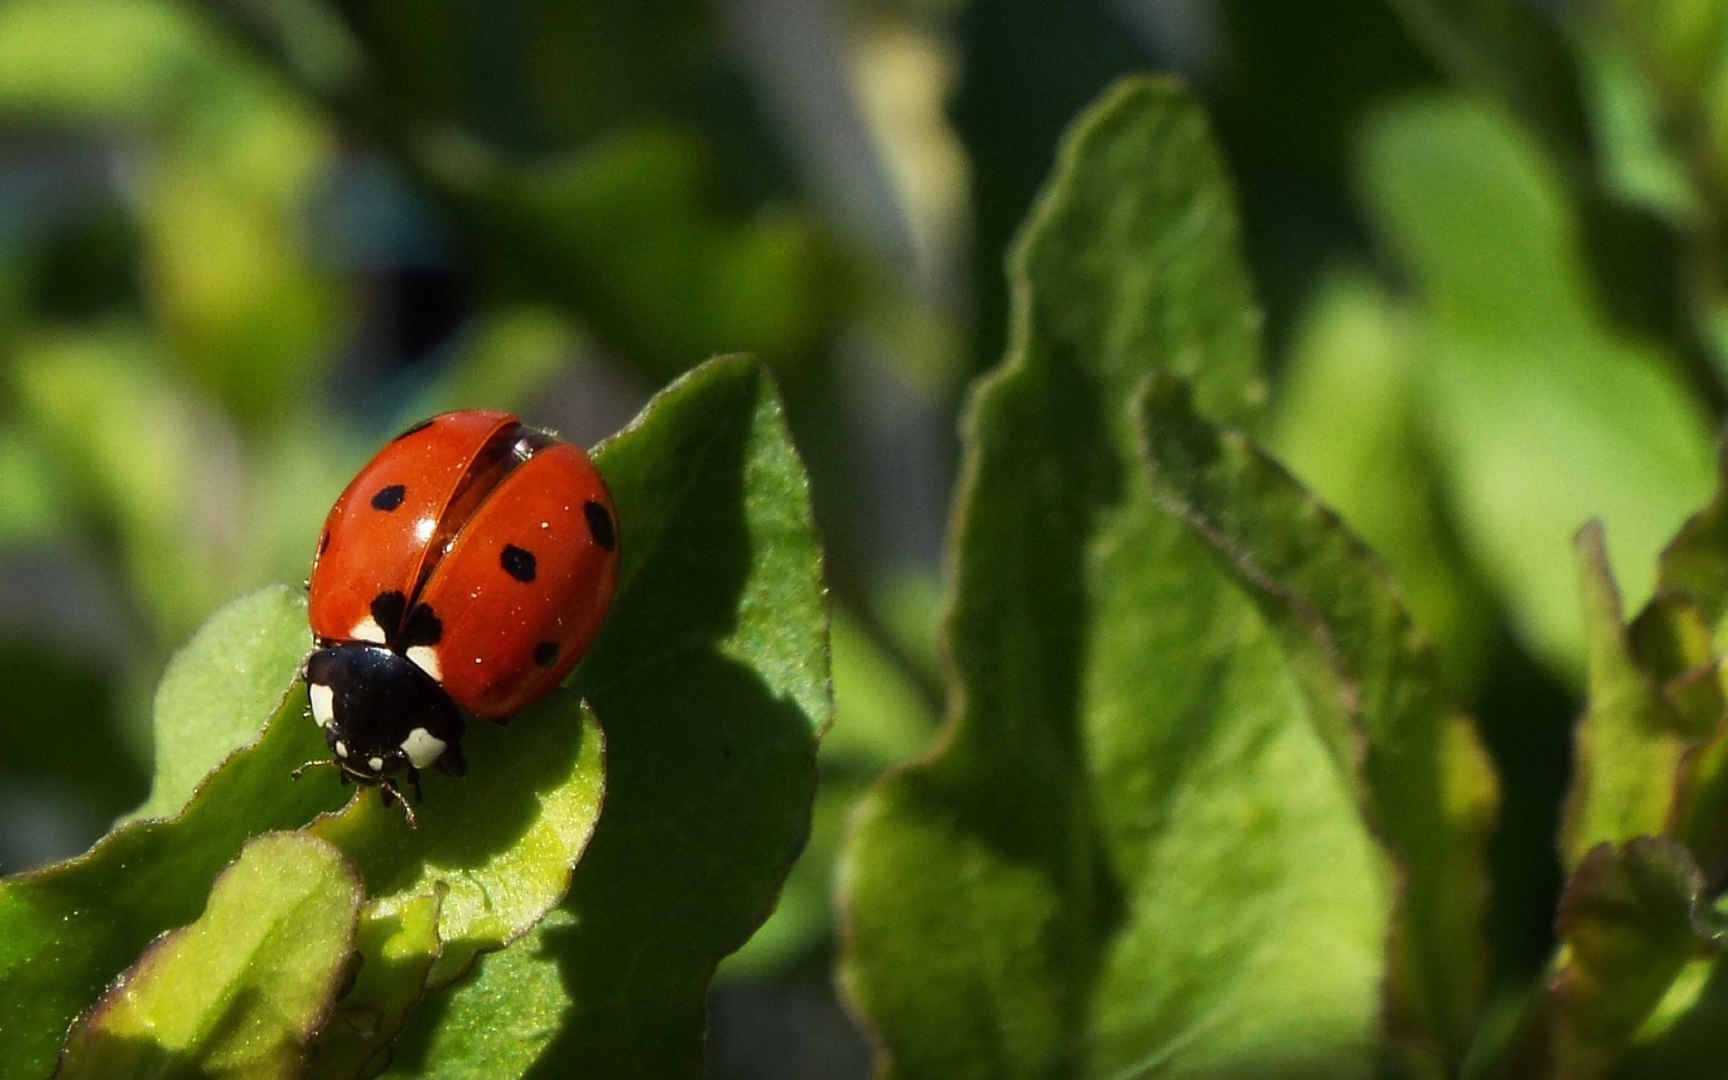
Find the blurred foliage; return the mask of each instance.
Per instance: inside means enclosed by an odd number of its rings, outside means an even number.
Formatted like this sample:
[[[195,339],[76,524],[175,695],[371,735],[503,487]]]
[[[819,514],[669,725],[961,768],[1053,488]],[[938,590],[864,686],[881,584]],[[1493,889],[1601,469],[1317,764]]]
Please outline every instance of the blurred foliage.
[[[1589,898],[1649,866],[1658,884],[1687,878],[1633,838],[1667,827],[1717,890],[1728,862],[1709,824],[1728,787],[1708,667],[1721,648],[1708,513],[1657,555],[1711,490],[1711,439],[1728,405],[1728,5],[1708,0],[1551,5],[1470,0],[1321,0],[1308,4],[896,0],[392,5],[365,0],[10,0],[0,6],[0,700],[16,719],[0,742],[0,866],[12,871],[82,850],[168,775],[177,794],[228,747],[190,749],[150,726],[150,696],[170,655],[225,600],[303,575],[319,519],[352,470],[391,429],[442,407],[508,406],[590,445],[620,426],[653,390],[711,354],[748,349],[774,369],[828,552],[838,726],[823,746],[813,836],[773,919],[725,969],[720,989],[777,978],[802,995],[833,952],[830,869],[857,801],[880,770],[935,746],[946,694],[935,625],[947,507],[959,460],[954,421],[968,380],[999,362],[1011,335],[1005,252],[1053,166],[1059,132],[1121,72],[1177,70],[1210,115],[1243,224],[1237,241],[1264,317],[1268,408],[1240,420],[1377,551],[1436,647],[1445,682],[1476,718],[1506,795],[1489,855],[1491,977],[1503,1003],[1624,968],[1552,957],[1563,872],[1595,858],[1588,885],[1571,884],[1573,936],[1607,924]],[[1669,922],[1653,930],[1674,979],[1627,1044],[1566,1058],[1577,999],[1504,1010],[1506,1039],[1532,1058],[1679,1076],[1707,1046],[1728,978],[1691,954]],[[449,1004],[450,1029],[410,1029],[423,1054],[489,1037],[483,987]],[[526,987],[557,978],[516,951],[489,960],[486,976]],[[1596,764],[1681,758],[1691,787]],[[1603,533],[1585,535],[1583,602],[1570,538],[1592,516]],[[569,934],[555,915],[532,939]]]

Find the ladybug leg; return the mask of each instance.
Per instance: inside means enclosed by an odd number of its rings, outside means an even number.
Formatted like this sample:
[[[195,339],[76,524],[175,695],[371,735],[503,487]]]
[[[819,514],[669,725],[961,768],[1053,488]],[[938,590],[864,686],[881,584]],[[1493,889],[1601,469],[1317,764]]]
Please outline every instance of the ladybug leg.
[[[382,804],[387,807],[394,801],[401,809],[409,828],[417,828],[417,819],[412,807],[397,788],[390,780],[381,778],[378,782]]]
[[[421,789],[419,773],[417,769],[410,767],[407,773],[408,781],[412,789],[414,796],[414,802],[418,804],[423,802],[423,794]]]

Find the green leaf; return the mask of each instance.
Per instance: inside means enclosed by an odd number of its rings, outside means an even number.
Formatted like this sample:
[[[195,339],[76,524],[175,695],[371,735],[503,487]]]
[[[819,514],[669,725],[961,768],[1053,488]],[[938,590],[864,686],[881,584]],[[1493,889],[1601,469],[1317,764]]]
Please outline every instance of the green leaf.
[[[1717,489],[1707,505],[1688,520],[1661,553],[1658,565],[1657,591],[1661,594],[1683,594],[1695,606],[1704,623],[1712,647],[1719,650],[1728,649],[1728,443],[1724,443],[1719,452]]]
[[[370,901],[361,911],[355,949],[363,959],[356,979],[315,1039],[310,1058],[318,1077],[373,1075],[380,1071],[393,1039],[424,992],[431,969],[442,953],[439,925],[440,910],[446,891],[440,883],[427,893]]]
[[[558,915],[517,945],[485,961],[438,1006],[453,1018],[450,1031],[427,1011],[411,1023],[393,1067],[406,1075],[511,1077],[530,1067],[561,1077],[572,1061],[599,1075],[659,1077],[693,1074],[702,1067],[706,989],[719,958],[739,947],[766,916],[807,835],[814,783],[816,738],[831,716],[820,566],[803,470],[787,437],[778,401],[762,368],[743,358],[709,361],[662,392],[631,425],[596,451],[617,506],[624,560],[619,593],[606,629],[571,683],[605,720],[608,735],[606,809]]]
[[[325,133],[282,101],[257,93],[223,103],[228,112],[204,120],[200,139],[159,149],[153,168],[144,176],[141,226],[156,324],[172,345],[171,356],[190,381],[223,402],[231,416],[253,428],[268,427],[294,415],[282,403],[308,397],[334,346],[339,295],[334,277],[320,273],[305,242],[304,205],[314,196],[314,185],[327,169]],[[223,140],[209,139],[209,129],[225,127]],[[250,86],[231,90],[232,98]]]
[[[903,672],[843,610],[835,610],[830,624],[835,722],[821,743],[820,774],[809,841],[791,872],[773,915],[740,951],[728,957],[720,969],[720,978],[766,977],[810,955],[828,942],[832,929],[832,894],[834,865],[853,807],[869,781],[890,765],[908,757],[928,744],[936,728],[932,710]]]
[[[287,778],[295,764],[328,756],[296,681],[300,650],[269,647],[305,633],[304,603],[296,591],[277,589],[235,603],[216,618],[224,635],[204,634],[175,669],[175,688],[163,698],[195,715],[158,717],[172,731],[214,721],[223,702],[282,701],[258,740],[234,753],[207,776],[177,818],[133,823],[107,835],[86,856],[0,882],[0,1050],[27,1064],[41,1060],[65,1025],[156,933],[191,919],[211,878],[253,832],[300,825],[349,795],[327,774],[313,773],[297,785]],[[597,818],[603,780],[600,727],[572,692],[560,692],[520,716],[509,728],[476,724],[463,743],[473,774],[461,782],[428,775],[418,831],[409,831],[398,810],[382,807],[373,792],[360,792],[343,811],[312,826],[352,858],[372,893],[363,953],[370,963],[411,970],[421,964],[435,987],[458,975],[480,950],[497,948],[523,933],[560,898]],[[343,1005],[344,1022],[357,1032],[373,1032],[366,1045],[328,1048],[333,1062],[370,1060],[420,992],[420,981],[378,975]],[[433,936],[418,931],[425,901],[446,892]],[[195,697],[222,675],[234,681],[211,701]],[[231,738],[236,722],[225,718],[212,737]],[[398,921],[394,934],[372,923]]]
[[[172,819],[135,822],[107,834],[84,856],[0,880],[0,1058],[25,1075],[45,1075],[64,1028],[158,933],[196,918],[214,876],[235,857],[248,837],[264,831],[295,828],[323,809],[338,806],[345,793],[334,784],[289,783],[287,775],[296,764],[327,753],[314,725],[304,718],[304,693],[292,692],[299,658],[279,657],[276,670],[255,665],[242,676],[229,655],[211,655],[211,666],[229,670],[235,698],[279,702],[260,737],[231,755],[203,781],[180,815]],[[240,640],[288,634],[288,624],[303,628],[304,617],[265,601],[240,608],[281,626],[246,628],[230,623]]]
[[[243,496],[229,451],[233,433],[223,418],[164,371],[160,348],[137,327],[115,324],[91,331],[58,331],[18,341],[14,361],[4,374],[32,434],[62,464],[63,502],[86,512],[115,533],[128,582],[162,642],[177,642],[233,592],[234,568],[247,538],[231,512]]]
[[[63,524],[58,511],[59,494],[51,464],[51,456],[39,441],[28,437],[13,422],[0,426],[0,458],[8,462],[8,467],[0,476],[0,543],[10,547],[48,540]]]
[[[476,314],[443,368],[395,409],[398,430],[423,417],[466,407],[479,400],[494,408],[519,409],[558,372],[592,348],[568,317],[552,309],[530,306],[487,309]]]
[[[0,109],[13,112],[47,111],[107,123],[150,121],[187,104],[188,95],[175,90],[193,80],[206,84],[213,68],[204,54],[215,44],[198,21],[174,4],[107,0],[34,0],[6,5],[0,13]]]
[[[1606,1075],[1689,966],[1713,954],[1697,912],[1702,889],[1701,875],[1683,848],[1662,838],[1639,837],[1619,847],[1604,842],[1582,857],[1562,896],[1557,925],[1562,947],[1545,995],[1530,1015],[1525,1039],[1508,1075],[1586,1078]]]
[[[1690,749],[1709,729],[1689,731],[1682,715],[1664,698],[1661,688],[1637,657],[1623,617],[1620,597],[1610,570],[1601,524],[1591,521],[1577,535],[1589,660],[1588,709],[1578,724],[1574,744],[1573,778],[1562,827],[1561,850],[1567,868],[1576,867],[1588,852],[1604,842],[1615,844],[1667,831],[1676,813],[1682,762]]]
[[[1728,699],[1719,657],[1728,647],[1728,489],[1728,450],[1725,446],[1719,468],[1718,490],[1708,505],[1690,519],[1662,553],[1658,571],[1657,597],[1634,622],[1635,644],[1642,644],[1640,660],[1662,692],[1663,702],[1700,745],[1692,750],[1679,779],[1677,835],[1697,860],[1708,881],[1716,882],[1728,875],[1728,799],[1728,728],[1720,724]]]
[[[1728,1022],[1728,964],[1718,937],[1716,947],[1703,956],[1684,962],[1661,998],[1638,1029],[1613,1074],[1622,1080],[1664,1080],[1674,1077],[1713,1075],[1720,1070],[1725,1049],[1723,1033]]]
[[[374,971],[342,1005],[343,1032],[318,1048],[332,1069],[370,1068],[425,980],[436,987],[460,975],[477,953],[521,936],[561,894],[599,812],[602,742],[584,695],[622,732],[623,787],[611,793],[602,870],[578,881],[564,929],[540,959],[578,1000],[564,1034],[595,1060],[631,1063],[652,1076],[700,1059],[705,987],[715,964],[763,920],[808,828],[816,736],[831,716],[819,565],[803,471],[786,438],[777,403],[760,369],[744,359],[712,362],[674,387],[600,454],[619,507],[626,565],[611,624],[576,676],[577,689],[558,693],[505,728],[477,724],[465,742],[473,773],[461,783],[430,775],[417,833],[370,797],[313,826],[353,857],[374,894],[361,947]],[[287,783],[291,767],[324,752],[298,691],[288,695],[262,736],[215,768],[175,820],[139,822],[109,835],[83,858],[0,883],[0,1052],[41,1072],[65,1023],[160,930],[189,920],[206,884],[251,831],[299,824],[343,795],[329,779]],[[270,699],[293,685],[304,611],[277,593],[237,603],[182,663],[165,701],[203,708],[217,672],[244,676],[222,691],[228,703]],[[188,737],[203,722],[218,742],[233,738],[237,720],[161,717]],[[437,933],[426,932],[427,905],[437,898]]]
[[[1600,311],[1589,282],[1576,215],[1553,168],[1526,134],[1498,114],[1458,99],[1436,97],[1381,111],[1363,133],[1359,172],[1366,199],[1392,248],[1412,273],[1421,301],[1413,323],[1426,357],[1420,394],[1430,443],[1452,499],[1451,525],[1485,571],[1521,631],[1552,664],[1579,667],[1583,650],[1572,575],[1559,553],[1586,518],[1601,517],[1615,544],[1614,571],[1634,608],[1649,594],[1658,549],[1710,489],[1712,441],[1703,408],[1690,396],[1673,357],[1617,331]]]
[[[816,354],[819,335],[829,326],[846,278],[840,257],[808,217],[788,209],[741,219],[722,210],[713,196],[713,168],[701,142],[680,128],[640,125],[589,142],[579,154],[548,161],[529,169],[499,171],[484,185],[456,193],[467,226],[500,292],[537,301],[552,301],[580,313],[606,345],[653,377],[670,377],[698,355],[727,343],[745,342],[781,363]],[[680,266],[680,290],[665,288],[667,266]]]
[[[1661,93],[1635,61],[1649,58],[1625,47],[1632,43],[1601,25],[1585,27],[1599,32],[1580,36],[1583,85],[1596,120],[1600,141],[1598,152],[1604,181],[1619,197],[1641,205],[1683,228],[1700,221],[1705,202],[1687,174],[1680,148],[1669,143]],[[1646,12],[1640,12],[1628,25],[1644,23]]]
[[[427,980],[432,989],[446,984],[466,970],[477,953],[499,948],[522,935],[563,897],[572,871],[596,826],[605,785],[605,748],[598,720],[573,693],[560,690],[512,719],[509,726],[472,724],[462,744],[474,782],[427,783],[427,799],[417,810],[418,829],[406,836],[400,811],[363,791],[338,814],[321,817],[308,830],[335,845],[355,863],[368,886],[368,918],[403,915],[408,906],[442,895],[436,934],[442,949]]]
[[[283,585],[249,593],[217,610],[170,662],[157,689],[154,711],[155,774],[149,799],[125,820],[176,815],[205,775],[234,750],[257,736],[261,722],[283,698],[283,675],[294,671],[311,647],[304,593]]]
[[[432,1074],[450,1080],[499,1080],[526,1075],[554,1041],[574,1004],[555,956],[547,951],[547,938],[571,932],[576,916],[557,908],[517,943],[499,952],[481,955],[471,976],[415,1011],[394,1050],[392,1064],[382,1075],[393,1080],[412,1080]]]
[[[1445,690],[1436,653],[1402,607],[1395,590],[1369,551],[1280,467],[1239,434],[1215,430],[1193,412],[1186,383],[1154,375],[1142,400],[1147,453],[1159,502],[1191,525],[1248,590],[1283,643],[1316,725],[1342,774],[1359,773],[1362,812],[1392,854],[1399,882],[1391,950],[1390,1019],[1396,1032],[1426,1034],[1451,1056],[1460,1053],[1471,1037],[1488,974],[1482,928],[1487,899],[1486,846],[1496,800],[1494,775],[1470,718],[1459,710]]]
[[[225,39],[187,6],[158,0],[33,0],[7,5],[0,17],[0,110],[122,128],[148,138],[146,162],[133,179],[148,300],[159,331],[172,341],[171,358],[195,383],[227,404],[230,414],[257,427],[285,417],[282,401],[306,394],[331,350],[338,294],[334,279],[318,271],[302,235],[304,205],[324,169],[330,142],[310,110],[277,80],[260,71],[237,42]],[[204,88],[200,95],[183,93],[188,84]]]
[[[1566,40],[1553,20],[1543,12],[1490,0],[1391,0],[1390,6],[1401,16],[1412,38],[1424,48],[1437,65],[1458,81],[1503,101],[1526,120],[1558,140],[1570,136],[1581,123],[1572,94],[1574,62]]]
[[[307,1042],[329,1012],[353,949],[361,889],[358,878],[336,849],[302,833],[269,833],[249,840],[236,861],[215,878],[204,911],[192,924],[159,937],[74,1026],[67,1039],[58,1075],[65,1078],[203,1075],[298,1076]]]
[[[1389,296],[1364,274],[1347,271],[1325,280],[1298,329],[1278,381],[1275,431],[1269,436],[1270,448],[1305,484],[1343,516],[1388,564],[1417,622],[1435,636],[1454,682],[1464,689],[1477,684],[1496,644],[1491,625],[1493,602],[1469,567],[1445,519],[1445,493],[1423,439],[1422,355],[1412,321]]]
[[[1374,1059],[1391,888],[1342,772],[1318,737],[1274,636],[1185,525],[1153,505],[1129,401],[1143,376],[1162,367],[1193,378],[1207,414],[1240,421],[1258,399],[1256,314],[1236,254],[1235,224],[1219,162],[1199,110],[1170,82],[1135,79],[1118,86],[1076,124],[1010,266],[1017,305],[1008,362],[978,388],[968,413],[947,643],[953,666],[949,726],[936,754],[889,776],[863,801],[840,874],[848,937],[841,981],[879,1040],[889,1076],[994,1077],[1169,1073],[1367,1076]]]

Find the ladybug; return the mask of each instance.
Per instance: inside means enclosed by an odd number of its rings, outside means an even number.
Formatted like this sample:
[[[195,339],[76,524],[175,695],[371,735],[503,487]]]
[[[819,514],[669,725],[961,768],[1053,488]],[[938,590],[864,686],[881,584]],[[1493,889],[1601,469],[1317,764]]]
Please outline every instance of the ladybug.
[[[582,449],[501,411],[465,410],[435,416],[403,431],[362,468],[335,502],[323,526],[308,582],[310,624],[316,647],[302,664],[310,711],[335,757],[302,765],[339,767],[342,781],[378,786],[384,803],[400,802],[411,827],[415,817],[398,786],[405,781],[420,799],[419,772],[431,766],[458,778],[465,773],[463,713],[501,722],[555,688],[580,659],[599,631],[616,589],[620,542],[613,504],[600,473]]]

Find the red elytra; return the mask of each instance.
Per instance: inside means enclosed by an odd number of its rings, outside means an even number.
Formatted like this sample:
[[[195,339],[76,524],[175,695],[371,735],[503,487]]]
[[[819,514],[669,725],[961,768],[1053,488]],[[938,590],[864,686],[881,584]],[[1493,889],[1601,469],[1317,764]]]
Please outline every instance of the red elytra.
[[[456,704],[480,717],[501,718],[527,706],[555,687],[579,661],[600,629],[616,588],[619,560],[616,514],[602,477],[582,449],[524,424],[507,411],[465,410],[436,416],[399,435],[362,468],[335,503],[324,525],[310,579],[309,622],[320,647],[369,641],[403,654],[433,677]]]

